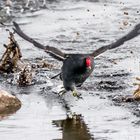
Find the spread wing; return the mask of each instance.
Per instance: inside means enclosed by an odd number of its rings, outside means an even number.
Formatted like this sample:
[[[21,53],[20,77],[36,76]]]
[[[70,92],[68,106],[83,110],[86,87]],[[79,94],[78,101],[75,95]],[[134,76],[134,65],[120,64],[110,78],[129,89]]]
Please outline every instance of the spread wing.
[[[115,42],[108,45],[106,45],[96,50],[92,53],[90,55],[93,57],[95,57],[99,55],[108,50],[116,48],[123,44],[125,43],[123,42],[125,42],[132,39],[140,34],[140,24],[137,24],[132,31],[131,31],[127,34],[116,41]]]
[[[14,27],[13,30],[21,37],[27,41],[33,44],[35,47],[45,50],[45,52],[50,53],[48,54],[55,58],[61,61],[64,61],[66,57],[66,54],[61,51],[58,49],[54,47],[48,46],[49,45],[45,46],[36,41],[32,38],[28,36],[24,33],[23,32],[19,26],[16,22],[13,22]]]
[[[53,57],[61,61],[64,61],[67,57],[68,56],[72,54],[66,54],[61,51],[58,49],[54,47],[49,46],[45,46],[36,41],[32,38],[31,38],[24,33],[23,32],[20,28],[18,24],[15,22],[13,22],[15,28],[12,29],[20,36],[24,39],[31,43],[35,46],[46,51],[48,53]],[[116,48],[120,46],[125,42],[132,39],[140,34],[140,24],[137,24],[132,31],[131,31],[127,34],[116,41],[115,42],[108,45],[106,45],[96,50],[92,53],[90,54],[89,55],[93,57],[96,57],[101,54],[108,50]]]

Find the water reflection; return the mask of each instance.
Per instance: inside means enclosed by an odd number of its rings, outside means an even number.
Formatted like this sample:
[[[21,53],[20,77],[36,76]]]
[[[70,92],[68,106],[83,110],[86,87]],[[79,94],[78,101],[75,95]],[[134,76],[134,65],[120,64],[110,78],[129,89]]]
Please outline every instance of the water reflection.
[[[93,140],[94,138],[93,139],[91,135],[92,134],[90,134],[86,124],[85,123],[82,116],[80,115],[76,115],[76,114],[71,117],[66,118],[68,119],[62,120],[58,120],[51,122],[58,127],[60,127],[62,130],[62,140],[91,140],[91,139]]]
[[[74,101],[74,99],[67,96],[63,97],[56,95],[56,99],[55,96],[55,95],[50,96],[50,95],[45,97],[45,101],[48,108],[49,107],[51,103],[51,108],[56,105],[56,102],[61,104],[59,104],[62,108],[62,109],[66,115],[66,117],[65,118],[61,118],[55,119],[57,118],[52,119],[52,125],[59,128],[60,131],[61,129],[62,136],[62,140],[93,140],[93,135],[90,134],[88,127],[84,120],[82,115],[80,114],[76,114],[76,113],[72,111],[72,105]],[[57,114],[59,114],[58,111]]]

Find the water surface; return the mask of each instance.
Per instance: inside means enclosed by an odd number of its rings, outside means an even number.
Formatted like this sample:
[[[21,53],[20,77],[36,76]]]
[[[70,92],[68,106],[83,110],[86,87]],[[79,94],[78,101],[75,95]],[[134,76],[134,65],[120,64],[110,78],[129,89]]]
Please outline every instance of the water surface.
[[[140,42],[138,37],[126,43],[119,48],[106,52],[97,58],[95,60],[95,70],[91,76],[78,91],[82,94],[83,100],[77,100],[69,93],[61,98],[53,92],[59,89],[56,87],[63,83],[58,79],[50,80],[47,78],[53,76],[60,71],[61,63],[55,60],[42,51],[34,47],[16,35],[16,38],[21,47],[23,58],[33,61],[37,58],[42,58],[47,60],[55,65],[55,69],[51,71],[43,70],[36,74],[36,84],[28,87],[19,87],[8,83],[8,77],[4,78],[2,75],[0,79],[1,81],[0,87],[14,93],[22,102],[22,108],[14,114],[3,118],[0,122],[0,138],[4,140],[19,140],[52,140],[56,139],[69,140],[87,140],[91,139],[100,140],[140,140],[139,127],[139,102],[135,103],[117,103],[112,100],[114,96],[121,95],[131,95],[134,89],[133,84],[135,77],[140,75],[140,61],[139,57],[140,51],[139,46]],[[140,15],[139,8],[140,0],[125,0],[124,2],[116,0],[111,1],[107,0],[84,0],[86,1],[79,0],[75,1],[70,0],[68,1],[52,2],[47,9],[37,11],[32,13],[28,12],[15,19],[18,23],[22,24],[21,27],[25,32],[43,44],[51,45],[63,50],[64,52],[81,53],[89,52],[106,44],[110,43],[132,29],[135,24],[140,22]],[[7,40],[7,34],[1,26],[0,28],[0,35],[1,33],[0,45],[4,44]],[[1,47],[0,56],[5,49]],[[42,90],[43,86],[47,89]]]

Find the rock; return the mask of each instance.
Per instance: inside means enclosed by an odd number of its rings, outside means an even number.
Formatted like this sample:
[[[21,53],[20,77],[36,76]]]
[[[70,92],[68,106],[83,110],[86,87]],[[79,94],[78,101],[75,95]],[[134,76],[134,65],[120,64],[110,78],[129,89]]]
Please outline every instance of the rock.
[[[15,112],[19,109],[20,109],[21,105],[21,101],[16,97],[7,92],[3,90],[0,90],[0,117],[2,115],[6,115],[11,114]]]

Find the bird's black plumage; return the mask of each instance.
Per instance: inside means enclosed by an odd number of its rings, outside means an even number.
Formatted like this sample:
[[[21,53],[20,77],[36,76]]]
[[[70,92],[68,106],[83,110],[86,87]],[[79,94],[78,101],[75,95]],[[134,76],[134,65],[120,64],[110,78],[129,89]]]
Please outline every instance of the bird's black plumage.
[[[75,87],[75,86],[79,86],[82,85],[85,80],[89,77],[93,70],[94,66],[93,58],[88,55],[82,54],[73,54],[68,57],[68,58],[64,60],[62,68],[62,72],[61,76],[63,81],[63,84],[66,90],[70,90],[73,91]],[[90,68],[86,67],[86,58],[90,58],[91,62],[91,66]]]
[[[68,90],[75,91],[76,86],[81,86],[85,80],[89,77],[93,70],[94,66],[94,58],[106,51],[112,49],[116,48],[123,44],[125,42],[131,39],[132,39],[140,34],[140,24],[137,24],[132,31],[131,31],[127,34],[116,41],[108,45],[106,45],[96,50],[89,54],[68,54],[64,53],[58,49],[54,47],[49,46],[45,46],[36,41],[28,36],[24,33],[22,31],[17,23],[13,22],[15,28],[12,29],[20,36],[24,39],[28,41],[38,48],[43,49],[53,57],[57,59],[58,60],[63,61],[63,65],[61,71],[61,73],[59,74],[63,82],[63,83],[65,90]],[[87,58],[89,58],[91,62],[91,64],[90,68],[86,66],[86,62]]]

